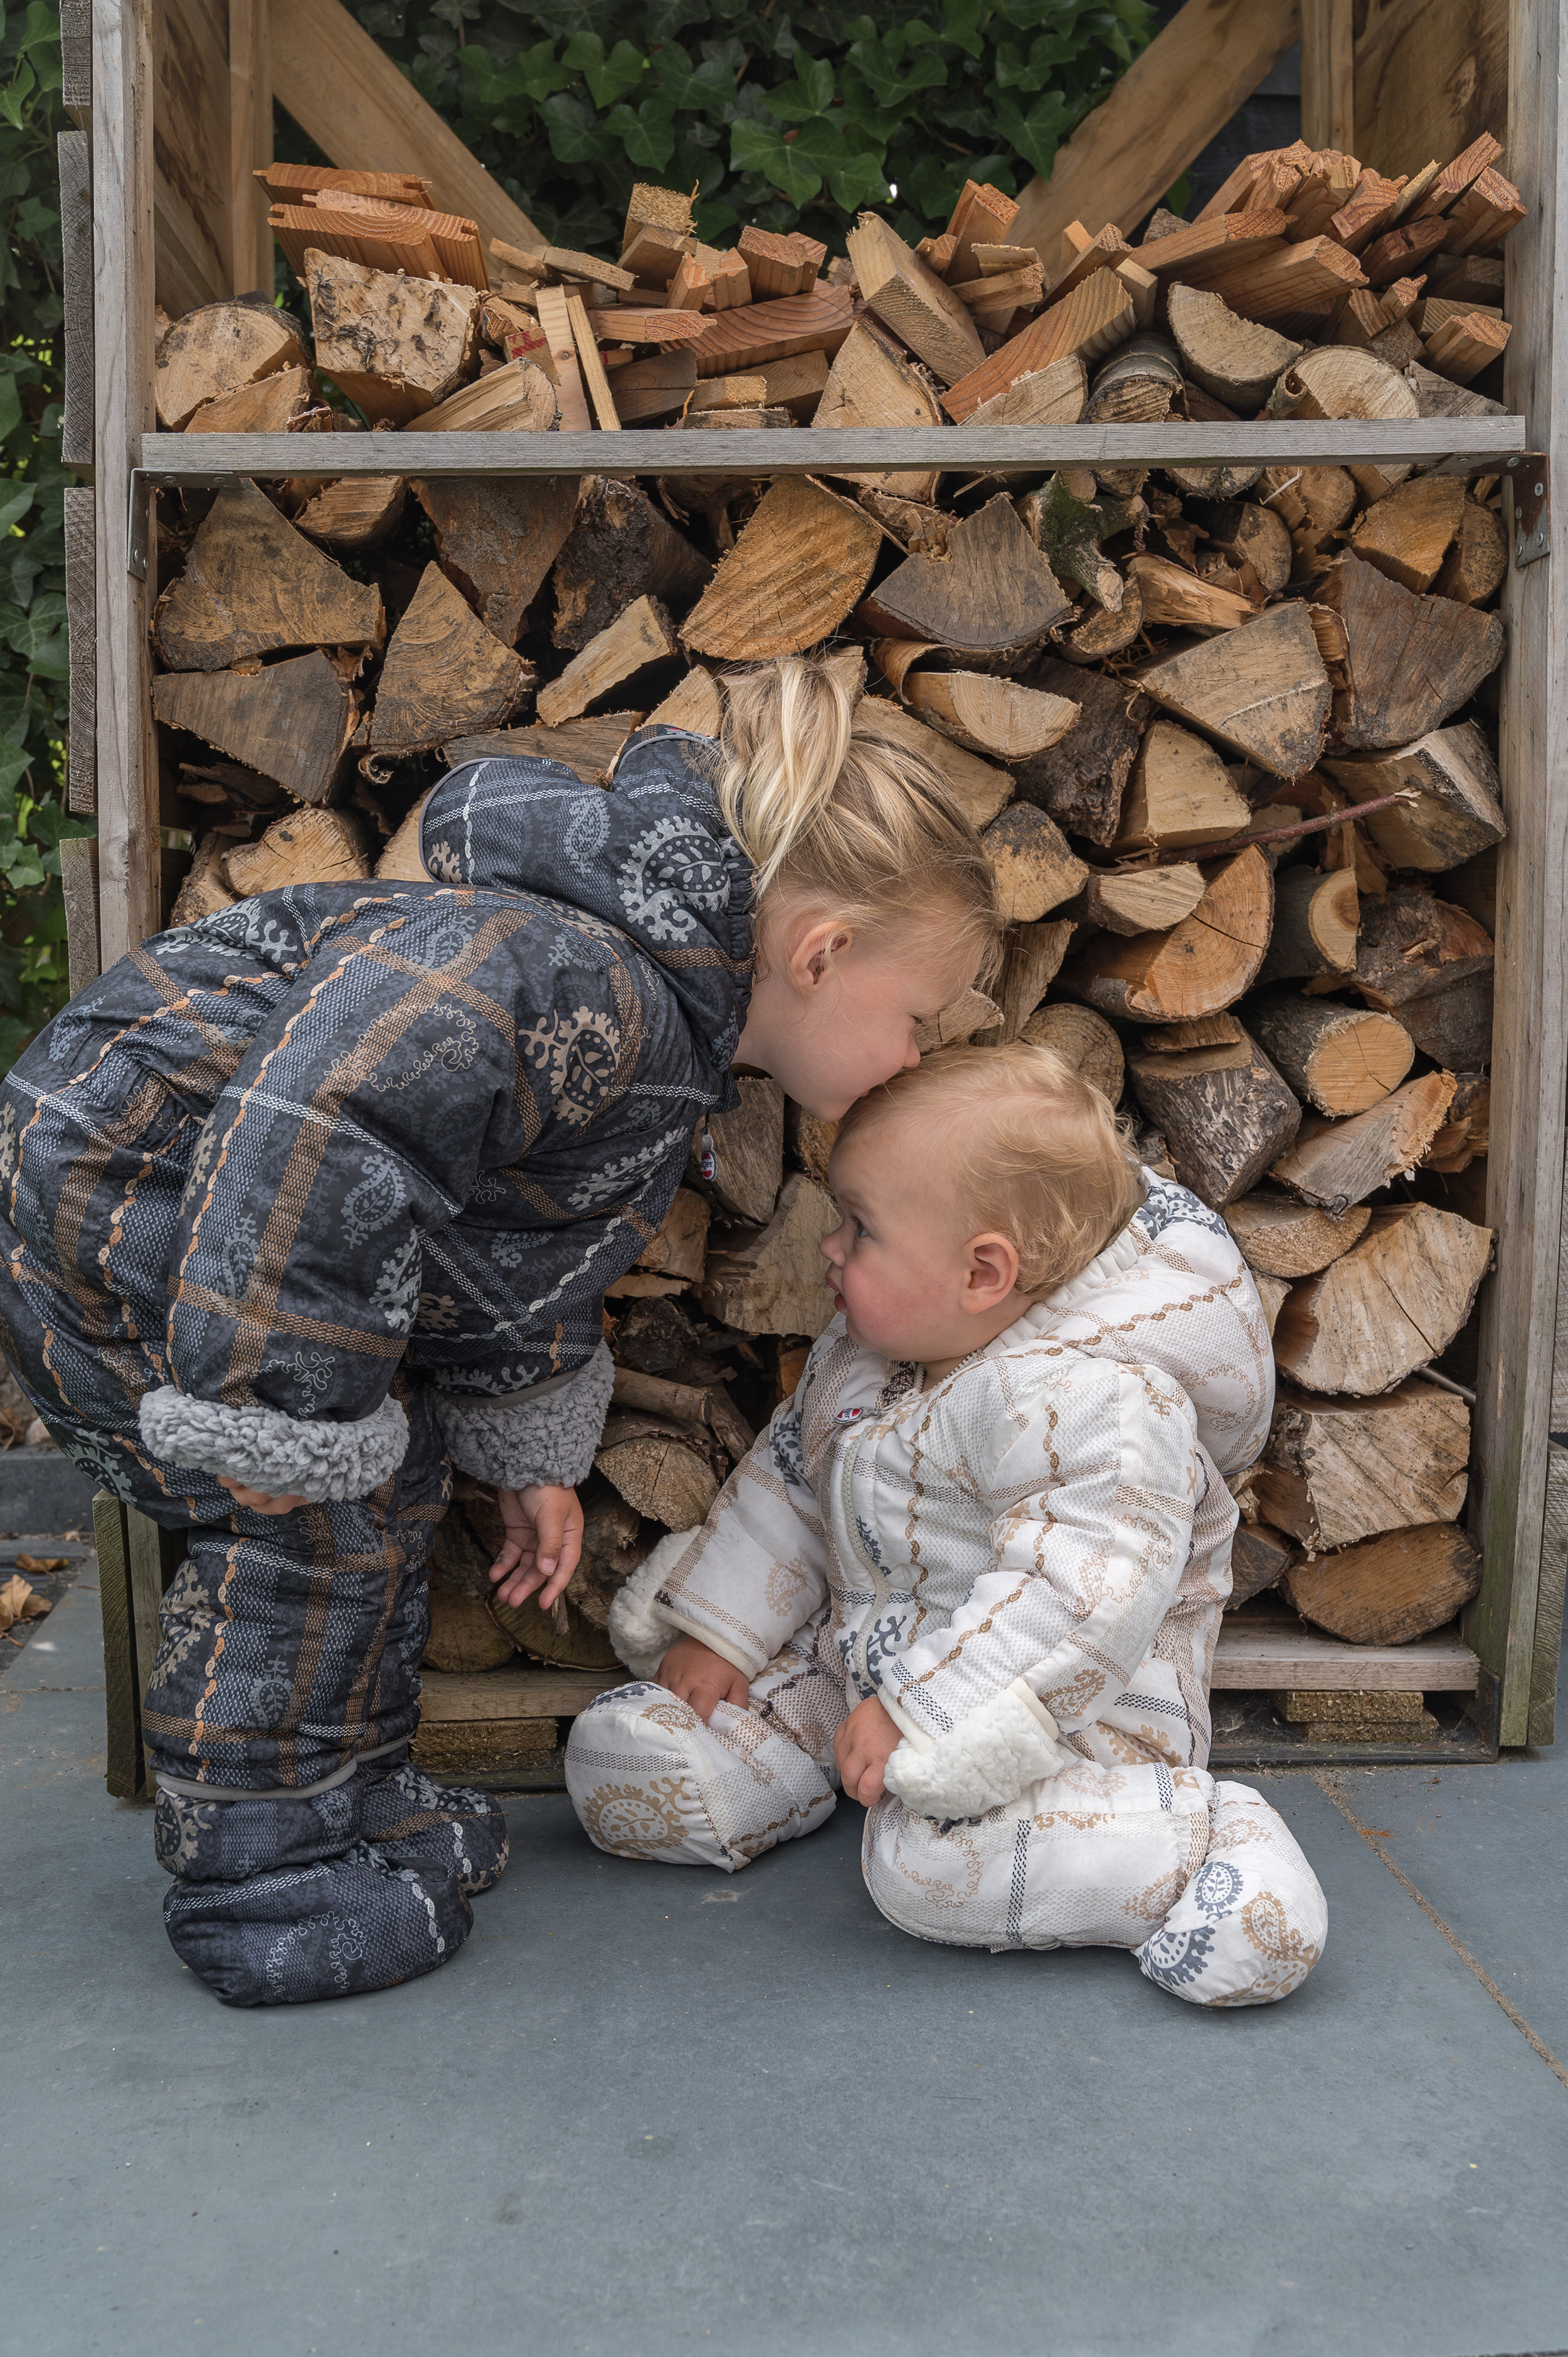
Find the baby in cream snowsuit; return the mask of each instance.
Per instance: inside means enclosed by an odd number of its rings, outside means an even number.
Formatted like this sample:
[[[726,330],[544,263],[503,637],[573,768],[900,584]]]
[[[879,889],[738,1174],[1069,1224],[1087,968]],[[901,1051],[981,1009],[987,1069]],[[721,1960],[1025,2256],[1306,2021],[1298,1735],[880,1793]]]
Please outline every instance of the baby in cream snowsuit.
[[[1020,1044],[932,1057],[857,1106],[841,1128],[831,1176],[845,1222],[825,1244],[837,1315],[815,1345],[798,1389],[729,1480],[702,1530],[665,1539],[617,1599],[610,1634],[639,1681],[604,1695],[575,1725],[565,1767],[573,1803],[596,1846],[620,1855],[738,1869],[778,1842],[812,1831],[833,1811],[835,1782],[866,1805],[863,1871],[881,1912],[917,1937],[994,1949],[1103,1944],[1133,1949],[1145,1975],[1197,2005],[1272,2003],[1298,1986],[1322,1951],[1327,1913],[1316,1877],[1277,1813],[1251,1790],[1209,1777],[1208,1688],[1238,1513],[1226,1483],[1262,1446],[1273,1402],[1270,1340],[1249,1274],[1222,1222],[1183,1189],[1136,1169],[1104,1100],[1049,1050]]]

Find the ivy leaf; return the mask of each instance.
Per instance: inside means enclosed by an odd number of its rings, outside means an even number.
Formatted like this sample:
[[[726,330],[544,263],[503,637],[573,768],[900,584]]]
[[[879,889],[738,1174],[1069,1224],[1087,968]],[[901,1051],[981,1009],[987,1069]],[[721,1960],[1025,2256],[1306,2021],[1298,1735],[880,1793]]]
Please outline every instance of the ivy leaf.
[[[665,99],[650,97],[634,111],[625,104],[616,107],[605,119],[605,131],[619,140],[630,162],[656,171],[664,171],[674,151],[675,136],[672,126],[673,106]]]
[[[25,102],[36,87],[37,78],[30,64],[24,59],[19,61],[11,84],[0,93],[0,113],[18,130],[23,126]]]
[[[1076,111],[1066,103],[1058,91],[1051,89],[1037,98],[1026,116],[1013,99],[999,96],[993,106],[993,124],[1010,145],[1043,176],[1049,177],[1059,141],[1073,125]]]
[[[983,27],[991,12],[991,0],[943,0],[941,38],[977,59],[983,55]]]
[[[916,102],[921,91],[944,86],[948,70],[937,56],[929,54],[917,59],[907,75],[899,70],[904,43],[890,37],[885,40],[858,40],[850,47],[845,59],[846,97],[851,67],[883,110],[893,111]]]
[[[8,531],[15,527],[32,505],[36,493],[36,486],[28,482],[12,483],[0,495],[0,532]]]
[[[770,112],[787,120],[804,122],[825,113],[834,98],[835,80],[832,65],[827,60],[812,61],[800,47],[795,50],[796,78],[768,91],[764,102]]]
[[[798,153],[801,142],[787,144],[779,131],[757,120],[743,118],[733,124],[731,137],[731,169],[739,172],[759,171],[797,206],[805,204],[818,194],[823,182],[822,173],[811,168],[808,156]]]
[[[608,118],[602,131],[591,110],[575,95],[564,91],[548,98],[539,110],[545,124],[552,153],[563,163],[597,163],[610,159],[617,128],[614,115]],[[620,107],[615,113],[625,115],[630,111]]]
[[[562,64],[583,74],[596,107],[603,109],[610,108],[628,92],[640,83],[648,68],[648,59],[628,41],[622,38],[607,59],[602,38],[596,32],[575,33],[563,51]]]

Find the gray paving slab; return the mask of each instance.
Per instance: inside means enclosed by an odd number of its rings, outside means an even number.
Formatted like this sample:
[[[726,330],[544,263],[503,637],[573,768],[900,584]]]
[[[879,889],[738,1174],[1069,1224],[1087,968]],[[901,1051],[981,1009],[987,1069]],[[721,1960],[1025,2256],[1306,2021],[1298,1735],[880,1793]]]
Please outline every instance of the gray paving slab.
[[[253,2014],[222,2009],[178,1966],[163,1937],[147,1811],[106,1801],[88,1616],[60,1622],[56,1680],[0,1678],[0,1968],[13,2025],[0,2077],[0,2194],[7,2219],[6,2336],[33,2357],[159,2357],[200,2333],[247,2357],[456,2345],[466,2352],[652,2357],[708,2348],[896,2357],[1020,2347],[1054,2357],[1489,2357],[1568,2342],[1568,2255],[1560,2226],[1568,2095],[1309,1779],[1269,1785],[1319,1867],[1335,1912],[1328,1954],[1304,1991],[1279,2009],[1208,2017],[1179,2005],[1112,1953],[982,1956],[912,1943],[880,1921],[859,1884],[856,1810],[733,1879],[600,1858],[556,1798],[513,1805],[514,1864],[451,1968],[372,1999]]]

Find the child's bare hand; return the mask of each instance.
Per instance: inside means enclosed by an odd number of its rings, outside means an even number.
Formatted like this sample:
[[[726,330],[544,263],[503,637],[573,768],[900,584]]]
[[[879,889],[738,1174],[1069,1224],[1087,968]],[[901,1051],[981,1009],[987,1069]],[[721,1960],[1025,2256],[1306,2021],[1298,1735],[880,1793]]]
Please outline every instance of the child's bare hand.
[[[862,1702],[842,1724],[834,1739],[834,1754],[845,1794],[868,1808],[884,1794],[884,1773],[887,1760],[901,1740],[900,1731],[879,1700],[874,1697]]]
[[[308,1501],[301,1495],[276,1496],[252,1489],[231,1479],[219,1477],[220,1485],[227,1491],[240,1506],[251,1512],[268,1516],[276,1516],[299,1509]]]
[[[750,1684],[743,1673],[721,1655],[694,1637],[682,1636],[664,1654],[658,1672],[659,1684],[687,1703],[706,1724],[718,1702],[728,1702],[744,1708],[748,1699]]]
[[[489,1574],[499,1601],[519,1606],[538,1590],[539,1609],[548,1610],[564,1591],[580,1557],[584,1526],[583,1511],[574,1489],[558,1485],[533,1485],[519,1491],[501,1490],[498,1496],[507,1535]]]

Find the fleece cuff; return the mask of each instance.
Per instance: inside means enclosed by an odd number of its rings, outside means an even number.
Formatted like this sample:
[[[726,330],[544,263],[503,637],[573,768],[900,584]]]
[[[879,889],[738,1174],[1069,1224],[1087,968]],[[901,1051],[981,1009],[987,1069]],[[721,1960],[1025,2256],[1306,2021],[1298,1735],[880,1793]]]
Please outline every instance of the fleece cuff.
[[[618,1659],[639,1678],[653,1679],[665,1652],[684,1631],[658,1601],[658,1592],[700,1532],[697,1528],[664,1536],[623,1585],[609,1607],[607,1633]],[[713,1641],[703,1633],[703,1642]]]
[[[575,1486],[591,1469],[610,1404],[614,1368],[607,1348],[601,1342],[580,1368],[502,1399],[436,1391],[431,1394],[438,1424],[453,1463],[460,1469],[498,1488],[518,1490],[537,1485]]]
[[[1056,1773],[1074,1760],[1058,1740],[1054,1719],[1021,1678],[939,1737],[913,1739],[908,1730],[886,1764],[885,1783],[914,1813],[940,1820],[974,1818],[1018,1800],[1030,1784]],[[900,1714],[897,1722],[908,1730],[908,1723]]]
[[[390,1394],[370,1416],[354,1422],[301,1421],[263,1406],[232,1407],[163,1387],[145,1394],[139,1406],[139,1429],[150,1450],[166,1463],[235,1481],[270,1496],[299,1495],[310,1502],[358,1500],[368,1496],[401,1467],[408,1448],[409,1428],[405,1411]]]

